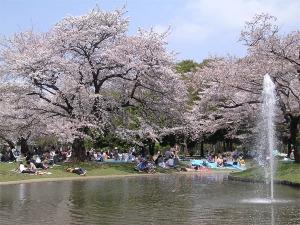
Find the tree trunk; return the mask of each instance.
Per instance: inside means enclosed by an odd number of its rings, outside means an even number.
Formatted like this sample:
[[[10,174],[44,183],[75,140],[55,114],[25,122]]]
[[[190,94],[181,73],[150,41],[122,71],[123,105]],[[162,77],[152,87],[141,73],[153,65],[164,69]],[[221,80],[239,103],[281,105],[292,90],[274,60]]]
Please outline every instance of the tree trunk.
[[[287,157],[289,158],[291,153],[292,149],[290,141],[289,141],[287,145],[288,147]]]
[[[231,140],[229,140],[229,147],[228,147],[230,152],[234,151],[233,150],[233,141]]]
[[[1,136],[0,135],[0,139],[4,140],[9,146],[11,149],[15,148],[15,146],[13,142],[12,141]]]
[[[290,142],[293,146],[294,152],[295,161],[296,163],[300,163],[300,158],[299,147],[297,142],[297,138],[298,132],[299,131],[298,126],[300,121],[300,117],[291,117],[290,126]]]
[[[200,148],[200,156],[203,157],[204,157],[204,141],[201,141]]]
[[[150,156],[153,156],[155,152],[155,141],[151,140],[148,140],[149,152]]]
[[[23,137],[21,137],[18,142],[19,142],[19,143],[21,147],[21,153],[25,155],[28,155],[29,151],[29,147],[27,141],[27,139]]]
[[[72,145],[72,156],[71,156],[74,161],[81,162],[85,161],[87,157],[85,148],[84,143],[84,139],[82,138],[75,138]]]
[[[185,156],[189,154],[187,146],[187,140],[185,136],[184,140],[184,144],[183,142],[184,148],[184,154]]]

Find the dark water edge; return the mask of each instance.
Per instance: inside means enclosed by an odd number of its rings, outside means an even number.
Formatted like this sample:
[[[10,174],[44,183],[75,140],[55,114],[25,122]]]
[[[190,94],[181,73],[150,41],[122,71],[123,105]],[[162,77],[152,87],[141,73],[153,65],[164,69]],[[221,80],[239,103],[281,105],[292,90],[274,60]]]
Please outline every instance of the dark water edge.
[[[247,178],[241,177],[234,175],[228,175],[228,180],[235,181],[245,182],[256,183],[265,183],[265,181],[256,179]],[[292,186],[290,187],[300,188],[300,183],[294,182],[283,180],[274,180],[274,184],[278,184]]]
[[[0,187],[0,225],[13,224],[117,224],[170,224],[174,225],[181,224],[209,224],[214,225],[223,224],[300,224],[300,190],[282,185],[276,185],[276,197],[285,201],[279,201],[275,204],[267,204],[257,201],[251,201],[251,199],[264,199],[268,194],[268,188],[265,184],[249,183],[233,181],[228,180],[227,174],[204,174],[182,175],[178,174],[170,175],[139,177],[127,177],[119,179],[84,180],[80,181],[50,182],[9,185]]]

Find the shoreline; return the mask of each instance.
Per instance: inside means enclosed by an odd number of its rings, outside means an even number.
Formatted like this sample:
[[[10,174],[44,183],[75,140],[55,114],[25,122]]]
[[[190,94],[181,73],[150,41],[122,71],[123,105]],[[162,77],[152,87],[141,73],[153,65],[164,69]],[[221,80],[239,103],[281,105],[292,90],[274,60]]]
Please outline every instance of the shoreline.
[[[21,180],[11,181],[6,181],[0,182],[0,186],[8,185],[21,184],[37,183],[46,182],[55,182],[74,181],[95,180],[100,179],[98,180],[105,179],[115,179],[135,177],[151,177],[175,175],[185,175],[206,174],[221,174],[228,173],[229,176],[230,171],[219,171],[213,170],[215,171],[195,171],[183,172],[163,173],[156,173],[152,174],[142,173],[118,175],[104,175],[88,176],[68,177],[62,177],[50,178],[52,177],[46,178],[38,178]]]
[[[229,174],[228,176],[228,180],[235,181],[243,182],[254,183],[265,183],[265,181],[257,179],[245,178],[240,177]],[[300,188],[300,183],[290,181],[282,180],[274,180],[274,184],[286,185],[297,188]]]
[[[52,177],[46,178],[39,178],[20,180],[12,181],[8,181],[0,182],[0,186],[5,185],[33,183],[50,182],[57,182],[70,181],[74,181],[98,179],[110,179],[128,177],[148,176],[152,176],[156,174],[125,174],[123,175],[104,175],[88,176],[68,177],[62,177],[50,178]],[[162,175],[164,174],[159,174]]]

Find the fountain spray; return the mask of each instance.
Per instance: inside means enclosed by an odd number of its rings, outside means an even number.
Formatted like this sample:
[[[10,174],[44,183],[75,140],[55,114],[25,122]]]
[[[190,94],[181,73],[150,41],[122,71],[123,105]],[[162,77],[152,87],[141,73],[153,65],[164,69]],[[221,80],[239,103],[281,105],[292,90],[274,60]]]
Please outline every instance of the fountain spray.
[[[262,112],[262,127],[261,131],[264,133],[261,136],[262,140],[261,144],[262,149],[262,153],[261,158],[263,159],[266,170],[264,171],[268,174],[270,181],[270,197],[272,202],[274,199],[274,161],[274,157],[273,152],[275,148],[275,125],[274,123],[276,107],[276,97],[275,86],[270,76],[266,74],[263,81],[263,91],[262,95],[263,99]]]

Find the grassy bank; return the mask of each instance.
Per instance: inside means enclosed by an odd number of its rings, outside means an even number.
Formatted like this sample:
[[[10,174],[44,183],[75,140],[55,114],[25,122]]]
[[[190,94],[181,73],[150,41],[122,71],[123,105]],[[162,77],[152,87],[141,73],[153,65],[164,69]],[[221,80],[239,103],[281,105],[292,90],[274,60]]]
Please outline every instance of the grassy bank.
[[[17,181],[21,181],[25,180],[36,179],[70,178],[83,177],[76,174],[65,171],[69,167],[81,167],[87,170],[87,173],[85,177],[113,176],[118,176],[135,175],[144,174],[135,170],[135,164],[131,163],[105,163],[87,162],[85,163],[75,163],[77,164],[69,163],[63,163],[50,168],[45,172],[50,172],[51,174],[36,175],[24,174],[17,172],[18,164],[16,163],[0,163],[0,184],[4,182]],[[179,170],[173,169],[168,169],[156,168],[156,172],[165,174],[177,172]]]
[[[274,178],[275,180],[280,181],[285,181],[289,182],[298,183],[300,184],[300,164],[291,163],[279,162],[276,171]],[[255,167],[254,167],[241,172],[232,173],[231,176],[244,179],[263,180],[264,178],[263,172],[261,168]]]
[[[81,167],[87,170],[87,176],[98,176],[121,175],[128,175],[138,173],[138,172],[134,170],[134,164],[124,163],[79,163],[75,164],[69,163],[64,163],[50,168],[46,171],[52,173],[50,174],[36,175],[22,174],[15,171],[18,167],[18,163],[0,163],[0,182],[15,181],[34,179],[53,178],[75,177],[79,177],[79,175],[72,173],[67,172],[65,168],[72,167]]]

